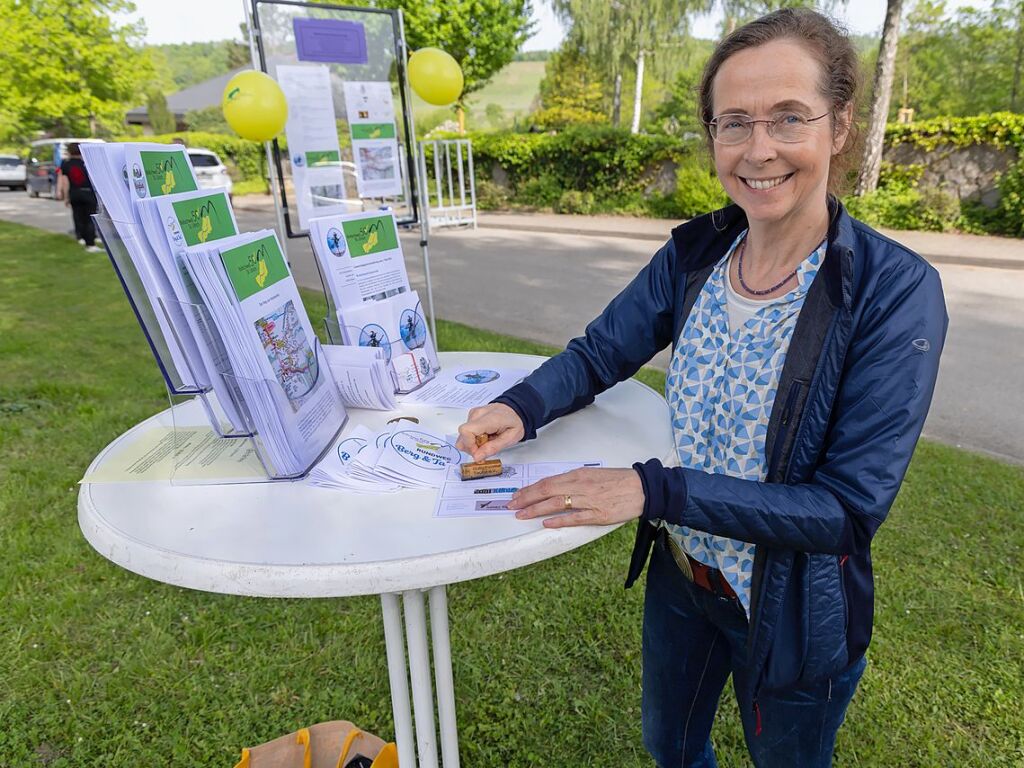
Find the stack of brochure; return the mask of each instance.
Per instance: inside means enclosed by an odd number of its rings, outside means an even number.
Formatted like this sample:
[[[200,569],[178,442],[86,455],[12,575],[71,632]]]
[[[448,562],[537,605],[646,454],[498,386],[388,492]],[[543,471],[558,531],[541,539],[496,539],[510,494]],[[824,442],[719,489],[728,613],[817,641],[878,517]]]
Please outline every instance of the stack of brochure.
[[[118,237],[125,249],[111,248],[122,280],[137,310],[173,392],[183,394],[214,391],[220,410],[206,408],[213,428],[220,433],[254,434],[260,456],[272,478],[301,475],[326,450],[346,420],[345,410],[332,377],[321,364],[317,342],[275,235],[271,230],[241,235],[225,189],[200,189],[184,147],[172,144],[83,144],[84,158],[94,185],[116,235],[107,229],[104,237]],[[230,430],[221,424],[226,416]]]
[[[257,434],[275,475],[296,475],[306,470],[333,439],[346,414],[332,378],[322,368],[318,344],[274,232],[266,230],[223,239],[211,246],[189,248],[183,260],[210,317],[210,322],[222,335],[233,378],[252,418],[251,430]]]
[[[450,468],[473,458],[458,450],[451,441],[408,422],[398,422],[378,434],[359,424],[350,433],[342,437],[334,447],[309,474],[309,482],[319,487],[373,493],[395,491],[404,488],[438,488],[443,484]]]
[[[360,408],[378,410],[394,410],[397,404],[394,394],[394,381],[383,350],[378,347],[369,347],[329,345],[323,347],[324,356],[337,385],[342,399],[347,408]]]
[[[415,390],[434,377],[440,366],[418,294],[410,289],[403,255],[393,214],[378,212],[317,217],[310,220],[310,239],[323,279],[336,308],[336,318],[347,345],[382,348],[395,373],[395,391],[405,393]]]

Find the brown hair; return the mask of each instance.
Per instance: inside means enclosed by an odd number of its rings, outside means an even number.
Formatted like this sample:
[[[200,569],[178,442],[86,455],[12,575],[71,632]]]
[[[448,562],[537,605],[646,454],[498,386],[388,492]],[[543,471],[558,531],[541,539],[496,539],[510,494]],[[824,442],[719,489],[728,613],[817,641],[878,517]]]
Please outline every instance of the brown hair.
[[[704,126],[709,150],[714,153],[713,141],[708,124],[713,117],[713,87],[715,78],[724,62],[736,53],[777,40],[792,40],[803,45],[820,63],[822,76],[819,91],[831,104],[833,129],[836,129],[841,110],[849,103],[854,106],[849,133],[843,146],[830,163],[828,188],[834,195],[841,189],[856,156],[855,149],[859,135],[856,124],[856,104],[861,82],[858,56],[846,33],[825,15],[807,8],[784,8],[768,14],[738,28],[719,43],[706,63],[698,91],[699,118]]]

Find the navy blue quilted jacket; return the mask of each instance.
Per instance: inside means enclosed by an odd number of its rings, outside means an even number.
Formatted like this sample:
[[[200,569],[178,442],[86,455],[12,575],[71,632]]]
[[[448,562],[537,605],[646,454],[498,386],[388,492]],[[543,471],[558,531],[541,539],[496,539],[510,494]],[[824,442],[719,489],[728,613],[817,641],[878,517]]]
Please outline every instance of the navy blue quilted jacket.
[[[924,259],[850,217],[838,202],[830,200],[832,215],[827,253],[801,310],[781,376],[766,439],[767,478],[763,483],[676,467],[668,468],[655,459],[634,466],[642,479],[645,501],[626,585],[633,585],[648,558],[657,519],[756,544],[752,583],[749,646],[751,693],[756,702],[757,691],[821,681],[858,660],[868,646],[872,630],[873,590],[870,542],[890,509],[906,471],[929,408],[948,322],[939,275]],[[741,209],[731,206],[680,225],[647,266],[566,349],[498,399],[514,408],[523,420],[528,440],[547,422],[588,405],[598,393],[627,378],[678,337],[703,283],[747,222]]]

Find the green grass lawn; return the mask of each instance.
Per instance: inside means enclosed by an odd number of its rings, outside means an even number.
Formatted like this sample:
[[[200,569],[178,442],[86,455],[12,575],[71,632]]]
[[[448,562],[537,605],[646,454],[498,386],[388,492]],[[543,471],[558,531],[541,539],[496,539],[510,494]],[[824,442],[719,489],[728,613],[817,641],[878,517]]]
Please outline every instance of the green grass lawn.
[[[318,721],[344,717],[384,736],[392,735],[385,656],[378,599],[282,600],[241,598],[194,592],[147,580],[114,566],[90,548],[76,525],[77,480],[96,453],[124,430],[167,405],[161,380],[105,255],[87,254],[68,238],[0,222],[0,596],[0,767],[233,766],[240,748]],[[876,540],[877,620],[869,667],[839,737],[836,766],[1024,766],[1024,471],[947,447],[922,443],[895,508]],[[450,587],[453,656],[463,766],[648,766],[639,740],[641,589],[621,589],[633,533],[630,525],[587,547],[533,567]],[[547,352],[546,348],[439,322],[440,348]],[[713,734],[723,767],[747,765],[735,706],[727,693]],[[658,387],[661,374],[645,372],[646,381]]]
[[[539,93],[539,85],[545,74],[546,61],[514,61],[499,71],[486,86],[467,97],[466,127],[470,131],[491,130],[511,127],[515,119],[521,120],[530,112]],[[414,93],[411,100],[416,118],[432,117],[429,122],[431,127],[447,119],[455,120],[455,113],[449,108],[430,105]],[[501,108],[495,116],[488,116],[488,105],[496,105]]]

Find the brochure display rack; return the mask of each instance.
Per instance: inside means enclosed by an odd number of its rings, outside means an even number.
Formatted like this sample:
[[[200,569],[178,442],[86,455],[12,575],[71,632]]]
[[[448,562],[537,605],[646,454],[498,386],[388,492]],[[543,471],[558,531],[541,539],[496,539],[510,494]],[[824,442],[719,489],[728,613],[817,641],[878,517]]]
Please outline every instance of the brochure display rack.
[[[181,372],[170,361],[169,344],[155,313],[162,312],[173,332],[170,309],[159,298],[154,306],[143,288],[142,281],[113,221],[107,215],[96,215],[94,219],[114,269],[161,372],[167,392],[176,435],[179,429],[176,413],[189,402],[197,400],[201,405],[218,440],[247,440],[266,475],[258,480],[248,478],[237,482],[292,480],[304,477],[323,456],[341,432],[347,420],[346,412],[329,370],[319,340],[312,340],[313,357],[308,384],[309,392],[323,382],[327,384],[329,393],[327,413],[329,439],[305,448],[304,454],[298,457],[302,469],[277,467],[267,446],[268,435],[261,435],[243,396],[232,397],[240,422],[232,425],[219,401],[212,385],[196,384],[204,378],[191,371]],[[296,393],[286,393],[278,380],[255,381],[239,377],[232,370],[221,370],[216,372],[224,386],[222,391],[239,393],[243,390],[265,393],[267,402],[285,402],[296,397]],[[196,304],[180,304],[179,309],[193,318],[211,344],[222,346],[224,342],[204,306]],[[189,483],[185,479],[172,476],[171,483]],[[194,429],[194,418],[186,422]]]

